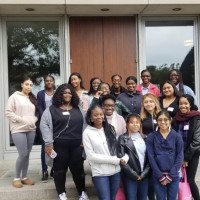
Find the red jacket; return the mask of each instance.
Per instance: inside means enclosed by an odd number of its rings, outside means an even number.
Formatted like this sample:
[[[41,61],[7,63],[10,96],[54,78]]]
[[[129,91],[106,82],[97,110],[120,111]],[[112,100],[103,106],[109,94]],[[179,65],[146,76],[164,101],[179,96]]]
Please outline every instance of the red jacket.
[[[149,85],[148,93],[152,93],[153,94],[158,98],[160,97],[160,92],[158,88],[158,87],[151,83]],[[136,89],[138,91],[142,94],[142,84],[141,84],[137,86]]]

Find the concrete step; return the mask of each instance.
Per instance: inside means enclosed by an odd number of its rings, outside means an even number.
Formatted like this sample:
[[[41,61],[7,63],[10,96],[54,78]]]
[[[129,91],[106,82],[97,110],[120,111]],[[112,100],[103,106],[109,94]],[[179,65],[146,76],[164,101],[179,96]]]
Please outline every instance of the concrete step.
[[[0,164],[0,199],[3,200],[13,200],[11,199],[20,200],[53,200],[57,199],[57,194],[55,188],[54,182],[52,178],[49,178],[49,180],[46,184],[41,182],[41,177],[42,177],[40,160],[31,160],[29,165],[28,176],[31,179],[35,181],[35,185],[31,186],[24,185],[22,188],[16,188],[12,186],[12,183],[14,175],[14,168],[15,162],[13,161],[4,161],[4,164]],[[97,198],[96,196],[94,187],[92,183],[91,177],[91,173],[90,168],[87,162],[85,163],[86,183],[87,193],[91,200],[96,200]],[[78,195],[70,172],[67,172],[66,185],[67,196],[69,200],[73,200],[78,199]]]

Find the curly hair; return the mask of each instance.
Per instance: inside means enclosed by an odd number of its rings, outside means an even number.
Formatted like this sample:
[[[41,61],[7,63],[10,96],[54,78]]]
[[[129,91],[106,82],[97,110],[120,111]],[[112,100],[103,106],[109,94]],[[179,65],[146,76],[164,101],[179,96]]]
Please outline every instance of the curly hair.
[[[144,107],[144,103],[145,99],[149,97],[150,98],[152,99],[155,105],[155,107],[153,115],[156,116],[161,110],[159,102],[157,98],[154,94],[148,93],[144,95],[142,99],[141,108],[140,116],[142,120],[146,118],[147,118],[147,111]]]
[[[110,99],[114,101],[115,103],[116,101],[116,97],[114,95],[110,94],[105,94],[107,95],[103,95],[101,101],[102,105],[107,99]]]
[[[102,124],[102,125],[104,129],[105,134],[108,145],[109,151],[112,156],[117,154],[117,144],[116,133],[114,127],[108,123],[106,117],[104,113],[104,120]],[[91,121],[91,119],[92,111],[97,108],[101,109],[103,113],[103,110],[101,106],[97,105],[92,105],[94,106],[91,106],[88,110],[86,114],[86,120],[87,124],[94,127],[94,122]]]
[[[66,89],[69,89],[70,90],[72,95],[71,104],[74,107],[78,107],[79,103],[79,98],[73,87],[69,84],[63,84],[59,86],[56,91],[52,99],[52,103],[55,107],[59,107],[63,105],[63,94]]]
[[[83,80],[81,76],[78,72],[75,72],[71,73],[71,74],[69,78],[68,83],[68,84],[72,85],[71,82],[71,78],[72,76],[76,76],[81,80],[80,83],[80,87],[81,89],[85,89],[85,87],[83,85]]]

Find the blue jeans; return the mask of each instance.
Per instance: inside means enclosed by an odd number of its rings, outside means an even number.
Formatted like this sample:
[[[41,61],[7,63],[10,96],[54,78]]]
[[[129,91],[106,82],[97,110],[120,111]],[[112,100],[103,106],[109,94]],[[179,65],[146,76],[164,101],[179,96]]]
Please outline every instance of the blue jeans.
[[[93,177],[93,181],[98,197],[99,200],[115,200],[116,195],[120,184],[120,173],[117,173],[111,176],[95,176]]]
[[[122,175],[123,185],[124,183],[124,188],[125,192],[126,200],[147,200],[148,188],[148,178],[143,179],[139,181],[135,180],[133,180],[124,175]]]
[[[173,178],[172,182],[164,186],[157,180],[159,179],[153,178],[154,188],[156,195],[157,200],[166,200],[166,196],[168,200],[176,200],[177,197],[179,184],[180,178],[179,176]]]

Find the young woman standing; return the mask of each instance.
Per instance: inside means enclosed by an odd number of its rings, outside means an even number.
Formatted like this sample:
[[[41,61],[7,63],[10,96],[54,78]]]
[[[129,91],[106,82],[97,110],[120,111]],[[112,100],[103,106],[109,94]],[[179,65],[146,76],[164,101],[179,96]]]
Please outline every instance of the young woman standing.
[[[79,200],[88,200],[85,187],[85,178],[83,162],[82,153],[83,153],[82,140],[82,133],[84,129],[84,113],[79,107],[79,99],[77,94],[71,85],[67,84],[61,84],[57,89],[53,97],[53,101],[51,106],[45,110],[42,116],[40,124],[40,128],[45,144],[45,152],[50,156],[54,149],[57,154],[53,161],[53,167],[54,171],[53,175],[56,188],[59,200],[67,200],[66,193],[65,185],[66,179],[66,173],[69,167],[70,170],[79,195]]]
[[[142,131],[141,133],[142,127],[141,120],[138,114],[132,114],[128,115],[126,120],[127,126],[127,133],[124,134],[119,137],[118,144],[118,157],[121,158],[122,178],[124,186],[125,192],[126,200],[145,200],[147,199],[148,187],[148,175],[150,168],[147,158],[146,146],[145,141],[144,142]]]
[[[93,181],[99,200],[115,200],[116,195],[119,187],[120,181],[120,160],[117,156],[117,145],[116,134],[113,127],[108,123],[104,115],[102,108],[98,105],[94,105],[88,109],[86,117],[86,121],[88,124],[83,134],[83,143],[87,158],[91,167]]]
[[[178,172],[182,164],[183,160],[183,144],[181,136],[171,128],[171,123],[172,119],[170,115],[167,111],[163,110],[158,113],[156,118],[158,125],[158,131],[155,131],[149,134],[146,140],[148,156],[149,160],[153,173],[153,178],[154,190],[156,194],[156,198],[159,200],[166,200],[166,196],[168,200],[176,200],[177,196],[180,178]]]
[[[49,75],[47,75],[44,79],[45,89],[38,92],[37,97],[39,113],[39,120],[40,120],[45,109],[52,105],[52,100],[55,90],[55,80],[53,76]],[[44,182],[44,183],[48,181],[48,167],[45,162],[45,150],[44,152],[45,146],[44,142],[43,140],[41,135],[41,137],[41,146],[42,146],[41,150],[41,154],[42,172],[42,182]],[[41,134],[40,132],[40,136]]]
[[[154,132],[152,131],[156,130],[157,124],[156,118],[157,114],[161,111],[160,107],[159,102],[156,96],[150,93],[146,94],[145,94],[142,99],[140,116],[142,121],[142,128],[144,136],[148,137],[149,133]],[[153,185],[152,174],[151,171],[149,175],[149,179],[148,196],[149,200],[155,200],[155,195]]]
[[[195,178],[199,162],[200,148],[200,114],[196,105],[194,105],[194,99],[191,95],[185,94],[183,94],[180,98],[178,102],[180,111],[177,113],[175,118],[174,125],[175,128],[182,137],[184,144],[184,160],[182,166],[186,167],[187,177],[194,200],[199,200],[200,198],[199,190],[195,182]]]
[[[35,124],[37,120],[37,101],[34,95],[32,94],[33,82],[30,77],[25,77],[21,84],[21,88],[22,88],[21,92],[17,91],[9,97],[8,102],[5,113],[6,117],[10,120],[10,129],[14,143],[17,149],[19,155],[16,162],[16,168],[15,177],[13,181],[13,186],[19,188],[23,187],[23,184],[30,185],[34,185],[33,181],[27,178],[27,174],[29,162],[29,157],[34,141],[36,130]]]

